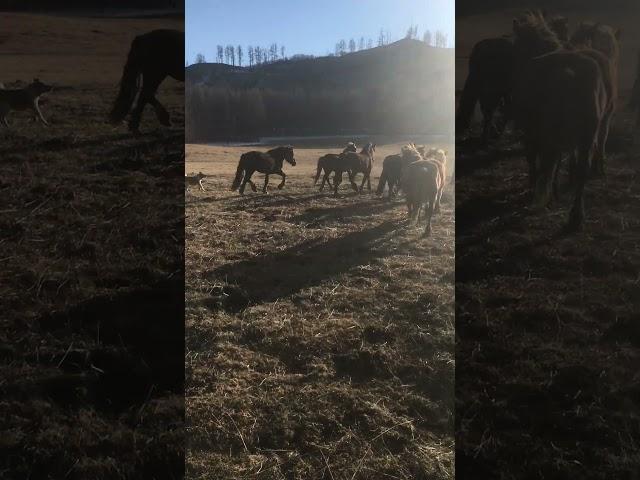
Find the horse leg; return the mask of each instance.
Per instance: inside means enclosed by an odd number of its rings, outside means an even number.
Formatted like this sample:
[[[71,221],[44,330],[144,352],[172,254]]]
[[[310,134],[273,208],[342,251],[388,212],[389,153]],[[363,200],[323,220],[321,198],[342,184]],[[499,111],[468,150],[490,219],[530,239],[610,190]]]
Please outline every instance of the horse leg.
[[[143,82],[140,94],[138,98],[137,103],[131,114],[131,118],[129,124],[129,129],[134,132],[138,132],[143,111],[147,103],[151,102],[160,84],[164,78],[163,76],[153,72],[143,72]]]
[[[435,196],[429,200],[428,205],[425,210],[426,216],[426,224],[425,231],[423,235],[425,237],[431,236],[431,222],[434,211],[434,204],[437,200],[436,201],[437,195],[437,191]]]
[[[148,101],[154,108],[155,113],[158,120],[161,124],[170,128],[171,124],[170,115],[163,105],[159,102],[155,96],[154,96]]]
[[[358,190],[359,192],[357,184],[355,182],[355,177],[356,173],[350,170],[347,171],[349,179],[353,189],[357,194]]]
[[[576,184],[574,203],[570,212],[567,228],[572,231],[580,230],[582,227],[584,219],[584,191],[589,169],[589,157],[591,154],[591,147],[582,147],[578,154],[576,169],[576,176],[575,180]]]
[[[371,192],[371,188],[370,175],[370,169],[367,173],[367,183],[368,191]]]
[[[251,187],[254,192],[258,191],[255,185],[251,180],[251,177],[255,171],[256,170],[252,170],[248,169],[245,173],[244,179],[239,191],[240,194],[243,194],[247,183],[251,186]]]
[[[268,187],[269,178],[269,174],[265,174],[265,177],[263,191],[264,194],[268,194],[267,185]]]
[[[359,193],[362,193],[364,186],[367,180],[367,176],[366,172],[363,172],[363,176],[361,184],[359,188]]]
[[[281,170],[278,172],[274,172],[277,174],[281,176],[282,177],[282,181],[281,182],[278,186],[277,188],[280,190],[284,187],[286,179],[286,177],[285,173]]]
[[[325,184],[325,183],[329,183],[330,188],[332,186],[329,178],[330,172],[326,170],[321,183],[320,191],[323,191]]]
[[[542,152],[541,157],[540,172],[537,178],[534,192],[533,203],[532,205],[534,209],[541,209],[547,206],[551,199],[554,178],[561,155],[555,150],[547,148]]]
[[[594,157],[591,164],[592,172],[594,176],[604,176],[604,165],[606,154],[606,145],[613,116],[613,111],[606,113],[598,132],[597,147]]]
[[[334,197],[337,197],[338,193],[338,188],[342,181],[342,177],[343,173],[342,171],[337,171],[335,172],[334,181]]]

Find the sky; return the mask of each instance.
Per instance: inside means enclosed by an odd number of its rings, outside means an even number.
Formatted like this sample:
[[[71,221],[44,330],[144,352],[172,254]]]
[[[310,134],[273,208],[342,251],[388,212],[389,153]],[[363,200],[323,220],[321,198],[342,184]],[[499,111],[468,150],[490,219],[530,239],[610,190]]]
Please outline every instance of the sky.
[[[410,25],[417,25],[419,39],[427,28],[432,31],[441,30],[448,36],[449,46],[453,46],[455,35],[455,0],[222,0],[186,0],[186,50],[185,55],[188,62],[193,63],[197,53],[203,53],[208,62],[215,61],[216,45],[241,44],[245,52],[248,45],[268,46],[274,43],[285,46],[287,56],[298,54],[325,55],[334,51],[336,43],[343,39],[348,43],[350,38],[359,41],[360,37],[372,38],[375,46],[381,29],[388,33],[392,41],[402,39]]]

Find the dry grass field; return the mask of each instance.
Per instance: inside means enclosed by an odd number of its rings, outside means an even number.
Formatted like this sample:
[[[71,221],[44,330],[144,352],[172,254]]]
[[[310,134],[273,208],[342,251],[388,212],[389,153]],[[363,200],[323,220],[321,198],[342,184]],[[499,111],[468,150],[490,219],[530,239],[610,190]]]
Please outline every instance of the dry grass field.
[[[31,121],[29,113],[10,113],[11,128],[0,129],[0,430],[0,478],[135,479],[179,479],[183,471],[183,327],[182,323],[183,205],[182,155],[184,131],[183,84],[169,80],[160,88],[159,99],[169,108],[176,126],[162,130],[150,110],[144,118],[141,137],[132,137],[124,127],[113,128],[105,123],[133,36],[162,26],[182,29],[182,21],[143,19],[124,20],[53,17],[38,15],[0,14],[3,26],[0,38],[1,80],[8,87],[27,84],[34,76],[57,87],[41,105],[50,128]]]
[[[610,140],[606,177],[589,180],[585,197],[587,219],[583,233],[562,234],[573,195],[568,190],[548,210],[538,213],[530,212],[527,168],[523,153],[513,136],[507,136],[487,150],[471,142],[457,144],[456,194],[456,473],[464,478],[640,479],[638,444],[640,440],[640,378],[637,367],[640,363],[640,254],[640,188],[638,184],[640,149],[632,144],[632,122],[623,97]],[[509,29],[511,14],[470,17],[457,24],[457,33],[471,36],[456,41],[471,48],[473,40]],[[623,93],[629,92],[631,60],[634,68],[637,31],[630,27],[633,16],[612,12],[609,17],[597,18],[623,27],[623,61],[620,85]],[[567,14],[574,21],[586,15]],[[456,72],[463,81],[467,69]],[[498,28],[496,17],[504,20]]]
[[[343,182],[339,199],[312,186],[317,158],[324,153],[339,151],[341,146],[295,148],[296,167],[285,164],[287,183],[282,191],[276,189],[279,178],[273,176],[269,195],[229,191],[240,154],[256,147],[186,145],[186,170],[213,175],[205,180],[205,193],[193,188],[186,196],[186,352],[187,476],[194,479],[383,479],[453,479],[454,285],[454,245],[453,190],[448,187],[442,213],[434,218],[432,238],[420,238],[424,227],[411,228],[406,225],[406,208],[400,200],[390,203],[368,193],[357,195]],[[377,147],[372,187],[375,191],[383,157],[400,150],[399,143]],[[254,181],[261,186],[263,175],[257,174]]]

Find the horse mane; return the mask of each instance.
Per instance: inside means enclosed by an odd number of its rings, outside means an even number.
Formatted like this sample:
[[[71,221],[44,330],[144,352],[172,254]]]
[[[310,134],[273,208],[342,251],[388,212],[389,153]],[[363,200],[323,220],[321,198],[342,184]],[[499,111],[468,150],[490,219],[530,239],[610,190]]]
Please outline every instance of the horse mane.
[[[280,156],[284,157],[284,153],[289,150],[293,150],[293,147],[289,145],[285,146],[279,146],[270,150],[269,149],[266,153],[270,155],[271,156],[278,157]]]
[[[619,32],[609,25],[598,22],[592,22],[581,22],[570,38],[570,43],[573,48],[591,48],[605,54],[608,58],[616,60],[619,56]],[[598,38],[605,38],[606,45],[596,41],[594,42]]]
[[[523,16],[513,21],[514,32],[516,39],[526,44],[535,55],[559,49],[564,46],[562,42],[555,31],[551,28],[541,12],[537,11],[527,11]]]

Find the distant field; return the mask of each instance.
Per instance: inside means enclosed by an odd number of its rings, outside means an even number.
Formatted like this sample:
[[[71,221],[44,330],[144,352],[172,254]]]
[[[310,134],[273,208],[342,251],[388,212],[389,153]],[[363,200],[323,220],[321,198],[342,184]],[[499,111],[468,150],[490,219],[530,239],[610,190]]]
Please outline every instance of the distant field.
[[[187,370],[188,473],[190,478],[403,478],[453,479],[453,391],[454,371],[453,316],[454,248],[453,189],[448,188],[442,213],[434,218],[432,238],[421,239],[423,229],[406,226],[406,209],[401,201],[390,203],[368,193],[358,195],[344,182],[338,199],[312,185],[317,157],[342,147],[294,148],[298,166],[286,165],[287,183],[282,191],[275,189],[280,178],[272,178],[270,195],[247,193],[244,198],[229,190],[241,153],[253,148],[187,145],[186,171],[212,174],[205,181],[206,193],[193,189],[187,196],[186,256]],[[399,143],[377,147],[372,189],[376,189],[383,156],[400,151]],[[257,175],[255,184],[262,185],[263,175]]]
[[[133,137],[124,126],[114,127],[104,124],[134,35],[162,26],[180,28],[183,21],[101,20],[2,13],[0,40],[0,82],[28,82],[34,77],[61,87],[42,101],[42,112],[51,125],[48,129],[33,121],[28,113],[14,112],[9,115],[10,129],[0,128],[0,422],[3,432],[0,448],[0,478],[132,479],[147,478],[176,478],[184,468],[182,312],[183,198],[182,159],[184,131],[183,84],[167,80],[157,97],[170,109],[176,127],[161,129],[151,110],[144,117],[141,137]],[[163,286],[161,294],[148,292],[150,285]]]

